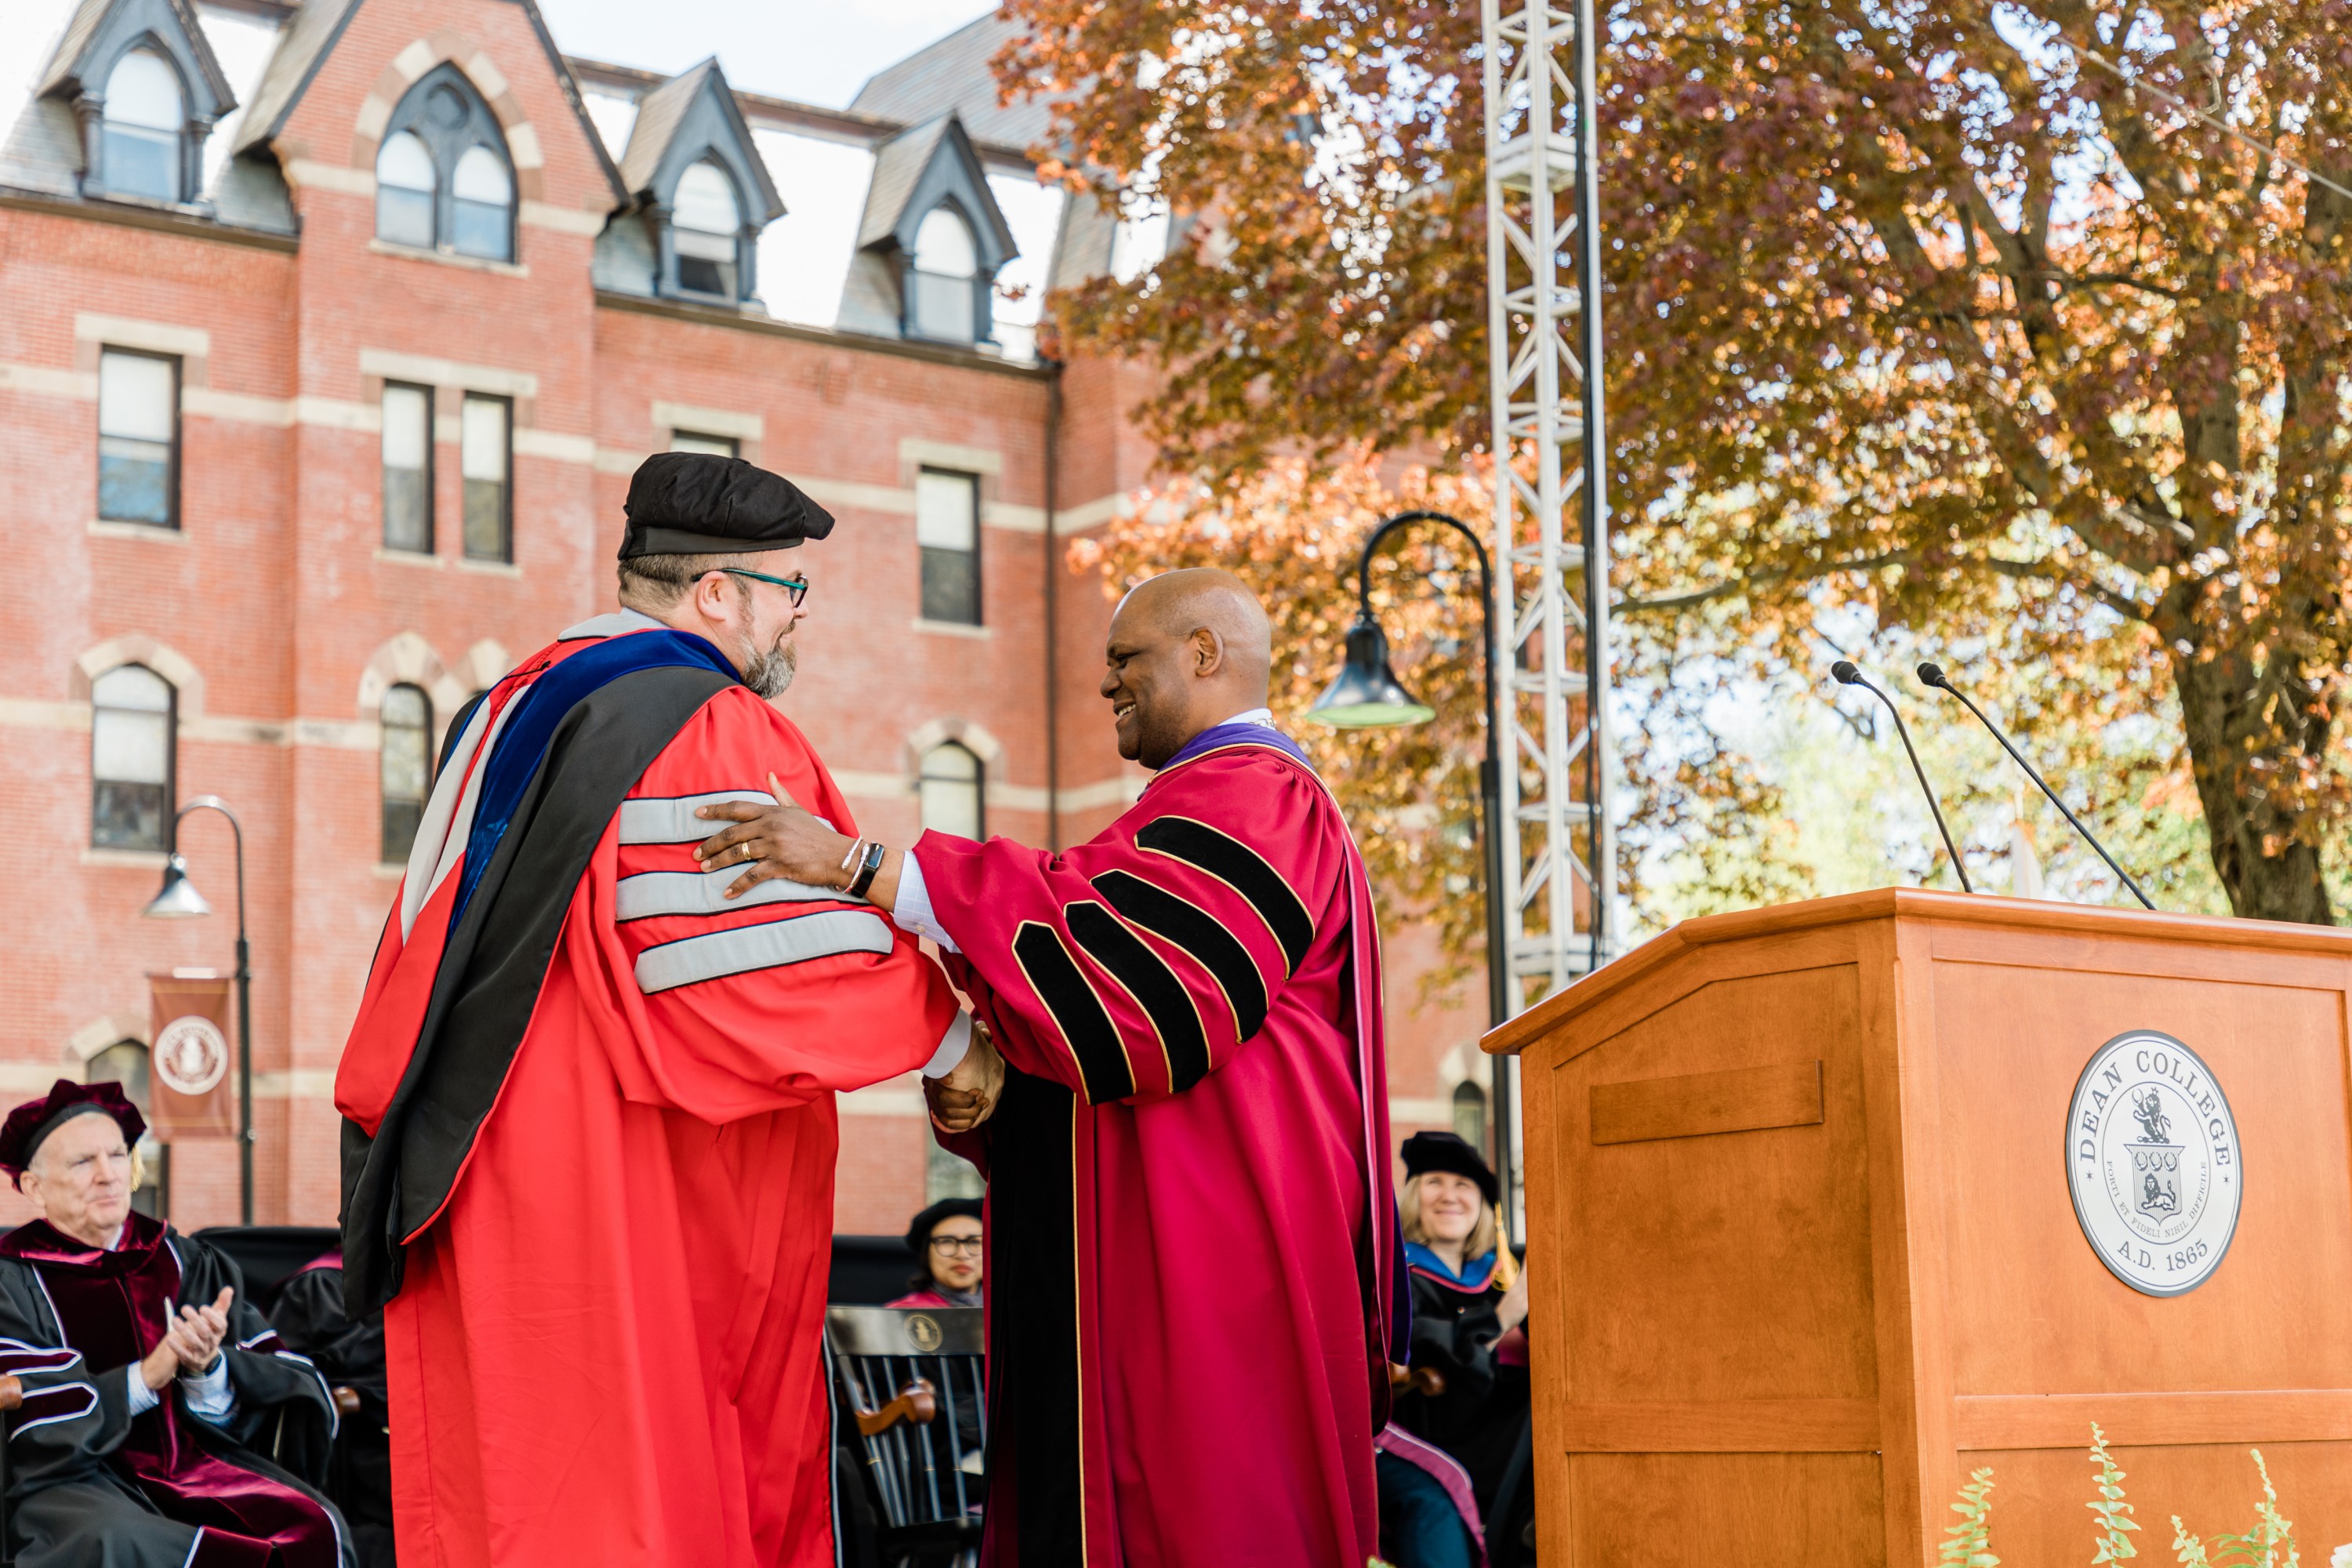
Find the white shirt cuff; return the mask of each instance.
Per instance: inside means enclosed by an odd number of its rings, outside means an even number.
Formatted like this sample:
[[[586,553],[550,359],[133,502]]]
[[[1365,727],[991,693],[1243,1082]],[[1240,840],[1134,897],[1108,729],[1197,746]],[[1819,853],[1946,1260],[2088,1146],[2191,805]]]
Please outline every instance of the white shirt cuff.
[[[933,1057],[923,1069],[923,1077],[935,1079],[943,1078],[959,1065],[969,1051],[971,1037],[971,1015],[959,1011],[946,1031]]]
[[[134,1362],[126,1368],[128,1385],[128,1406],[130,1415],[135,1417],[155,1407],[161,1402],[159,1394],[144,1383],[142,1363]]]
[[[226,1422],[235,1411],[235,1393],[230,1384],[226,1353],[217,1355],[210,1370],[197,1376],[183,1376],[178,1380],[184,1399],[193,1415],[216,1426]]]
[[[898,889],[891,911],[894,923],[909,934],[932,941],[946,952],[960,953],[961,949],[938,921],[916,854],[910,849],[903,855]]]

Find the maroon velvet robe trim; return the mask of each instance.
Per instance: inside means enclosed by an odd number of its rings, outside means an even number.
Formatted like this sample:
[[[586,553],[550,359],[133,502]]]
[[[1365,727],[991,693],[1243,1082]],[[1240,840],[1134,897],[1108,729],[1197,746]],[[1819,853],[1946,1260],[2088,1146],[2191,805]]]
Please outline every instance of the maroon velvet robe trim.
[[[207,1452],[184,1429],[177,1402],[167,1387],[155,1406],[132,1419],[126,1437],[112,1457],[165,1517],[204,1528],[193,1563],[198,1568],[240,1568],[277,1562],[289,1568],[336,1568],[337,1535],[331,1521],[306,1496]],[[67,1343],[80,1352],[96,1379],[125,1379],[125,1367],[142,1359],[160,1343],[177,1307],[183,1271],[161,1223],[133,1213],[118,1248],[110,1252],[66,1237],[43,1221],[32,1221],[0,1239],[0,1253],[35,1267]]]

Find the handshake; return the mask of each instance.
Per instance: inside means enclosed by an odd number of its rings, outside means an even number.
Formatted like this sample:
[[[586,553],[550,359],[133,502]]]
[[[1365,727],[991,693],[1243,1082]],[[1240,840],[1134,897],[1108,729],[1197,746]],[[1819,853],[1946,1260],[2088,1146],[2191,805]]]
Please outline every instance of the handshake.
[[[1006,1063],[995,1048],[986,1025],[976,1016],[972,1019],[971,1046],[963,1058],[943,1078],[924,1079],[923,1088],[931,1119],[941,1130],[953,1134],[973,1131],[992,1115],[1003,1085]]]

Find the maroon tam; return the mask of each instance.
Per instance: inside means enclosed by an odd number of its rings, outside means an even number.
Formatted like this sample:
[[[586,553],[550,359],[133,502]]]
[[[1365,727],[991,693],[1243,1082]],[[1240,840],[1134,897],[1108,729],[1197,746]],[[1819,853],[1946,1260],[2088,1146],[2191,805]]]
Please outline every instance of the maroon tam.
[[[29,1165],[42,1142],[59,1126],[79,1114],[101,1112],[112,1116],[121,1129],[127,1143],[135,1144],[147,1128],[142,1116],[115,1082],[79,1084],[58,1078],[45,1099],[17,1104],[0,1126],[0,1169],[13,1178],[20,1175]]]

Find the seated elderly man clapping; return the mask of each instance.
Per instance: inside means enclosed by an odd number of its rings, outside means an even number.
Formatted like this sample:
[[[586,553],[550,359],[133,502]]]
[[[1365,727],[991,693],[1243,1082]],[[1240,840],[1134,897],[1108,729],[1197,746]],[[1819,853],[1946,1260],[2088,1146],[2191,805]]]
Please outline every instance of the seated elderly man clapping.
[[[20,1568],[101,1562],[112,1568],[349,1568],[348,1533],[331,1504],[255,1448],[308,1468],[323,1460],[336,1417],[328,1389],[310,1363],[283,1349],[267,1321],[242,1297],[236,1268],[215,1250],[131,1209],[132,1147],[145,1123],[115,1084],[78,1085],[60,1079],[45,1099],[17,1106],[0,1126],[0,1163],[42,1215],[0,1238],[0,1380],[13,1379],[22,1403],[7,1418],[14,1500],[8,1521]]]

